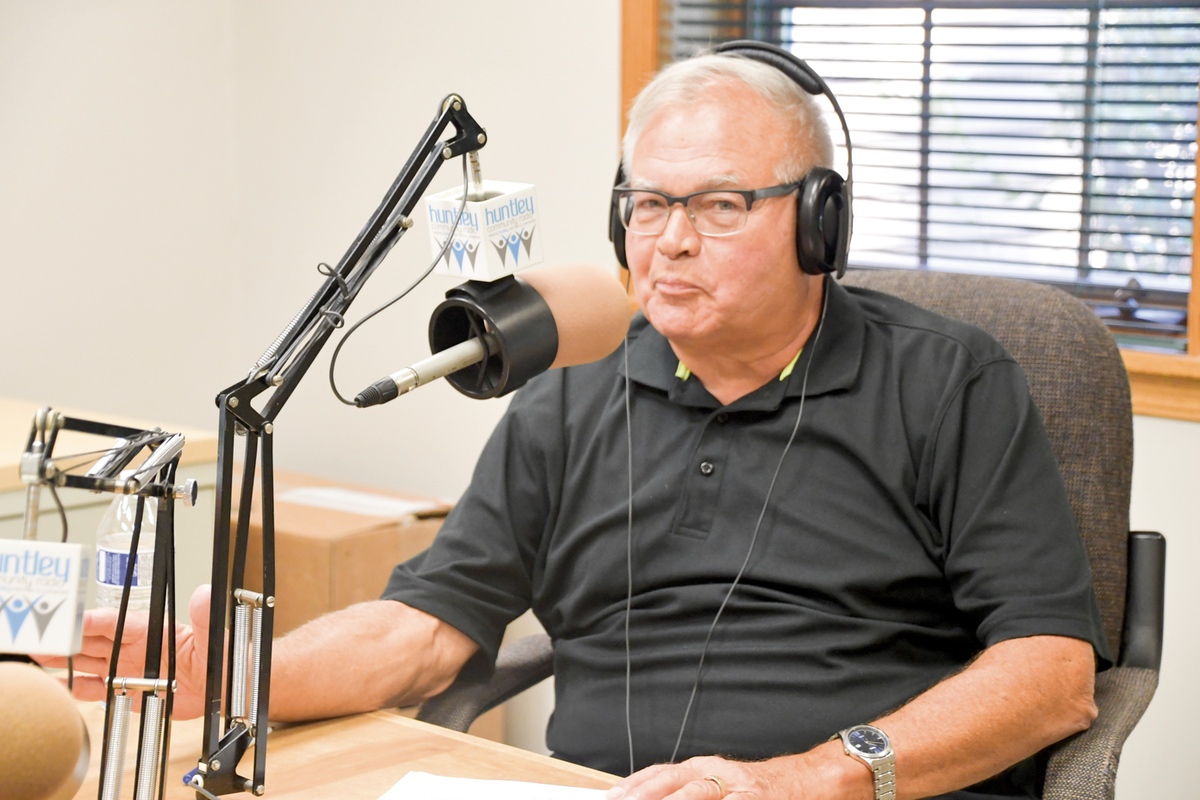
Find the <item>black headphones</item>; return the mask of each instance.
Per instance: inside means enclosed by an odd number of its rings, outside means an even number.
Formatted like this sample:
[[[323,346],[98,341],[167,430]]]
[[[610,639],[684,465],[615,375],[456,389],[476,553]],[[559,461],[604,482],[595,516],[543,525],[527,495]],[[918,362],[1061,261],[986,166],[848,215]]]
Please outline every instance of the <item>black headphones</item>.
[[[833,273],[840,279],[846,268],[852,220],[852,165],[850,136],[846,120],[835,97],[822,78],[803,61],[780,47],[752,40],[738,40],[719,45],[713,51],[718,54],[749,58],[776,68],[811,95],[823,95],[828,98],[842,126],[847,150],[847,178],[843,179],[837,172],[823,167],[814,167],[802,180],[797,199],[796,250],[801,269],[806,273],[814,275]],[[627,268],[625,245],[626,231],[621,223],[614,196],[610,210],[609,233],[620,266]],[[614,186],[622,184],[626,177],[619,165]]]

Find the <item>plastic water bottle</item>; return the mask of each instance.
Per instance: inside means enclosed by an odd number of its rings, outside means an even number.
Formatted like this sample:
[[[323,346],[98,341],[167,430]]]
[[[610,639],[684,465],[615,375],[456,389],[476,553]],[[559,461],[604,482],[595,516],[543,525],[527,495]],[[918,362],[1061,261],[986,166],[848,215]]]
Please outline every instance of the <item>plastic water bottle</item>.
[[[96,576],[96,606],[119,608],[127,568],[137,505],[138,496],[124,495],[114,499],[102,518],[97,531]],[[131,610],[145,610],[149,608],[150,600],[157,512],[157,498],[146,498],[137,554],[133,560],[134,575],[131,587],[129,606]]]

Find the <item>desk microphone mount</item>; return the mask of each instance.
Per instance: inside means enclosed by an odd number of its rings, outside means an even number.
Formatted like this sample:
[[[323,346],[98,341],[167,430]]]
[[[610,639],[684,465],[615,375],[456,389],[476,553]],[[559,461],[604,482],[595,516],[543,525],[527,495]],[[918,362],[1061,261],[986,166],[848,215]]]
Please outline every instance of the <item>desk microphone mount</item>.
[[[461,96],[451,94],[442,101],[439,111],[380,204],[337,265],[326,272],[326,280],[251,369],[246,379],[223,390],[215,399],[219,410],[216,504],[213,551],[211,625],[209,634],[202,755],[190,783],[210,796],[249,791],[256,795],[264,794],[275,584],[274,543],[274,496],[272,440],[276,418],[368,278],[411,225],[411,213],[441,165],[450,159],[475,153],[488,141],[484,129],[471,117]],[[249,586],[246,569],[250,522],[258,459],[260,463],[262,573],[256,587]],[[232,521],[235,435],[245,435],[236,529]],[[252,777],[242,777],[236,769],[249,747],[255,747]],[[224,630],[232,606],[231,646],[226,648]],[[269,392],[259,411],[251,401]],[[440,140],[449,125],[454,127],[453,137]]]
[[[174,552],[174,500],[181,499],[193,506],[197,498],[196,480],[174,483],[185,437],[157,429],[145,430],[71,417],[46,407],[36,412],[19,470],[27,489],[23,539],[36,540],[41,489],[47,487],[56,495],[57,488],[73,488],[138,497],[108,676],[100,777],[99,800],[119,800],[134,692],[141,694],[140,722],[134,796],[138,800],[164,797],[176,665],[176,626]],[[116,675],[147,497],[158,499],[145,660],[141,678]],[[54,457],[58,434],[64,430],[107,437],[117,441],[106,449]],[[63,541],[67,541],[66,518],[63,513]],[[166,676],[160,674],[164,655],[166,659]],[[128,469],[146,451],[142,462]],[[87,474],[80,474],[81,467],[89,465]]]

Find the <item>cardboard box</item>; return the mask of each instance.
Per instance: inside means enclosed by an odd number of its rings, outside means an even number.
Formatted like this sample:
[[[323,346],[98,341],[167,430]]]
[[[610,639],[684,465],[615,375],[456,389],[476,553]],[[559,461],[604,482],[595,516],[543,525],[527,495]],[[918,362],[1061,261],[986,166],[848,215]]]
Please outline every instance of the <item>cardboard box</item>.
[[[274,633],[277,637],[321,615],[360,602],[379,599],[394,566],[424,550],[431,544],[449,508],[445,503],[402,493],[354,486],[314,476],[275,471],[275,581]],[[247,588],[261,591],[261,496],[256,489],[247,555]],[[479,719],[469,732],[496,741],[503,741],[503,709],[497,709]]]
[[[274,633],[279,636],[323,614],[358,602],[379,599],[394,566],[429,547],[449,507],[439,502],[416,496],[351,486],[326,479],[293,473],[275,472],[276,602],[274,610]],[[248,588],[259,590],[261,570],[261,495],[256,492],[250,529],[246,571]]]

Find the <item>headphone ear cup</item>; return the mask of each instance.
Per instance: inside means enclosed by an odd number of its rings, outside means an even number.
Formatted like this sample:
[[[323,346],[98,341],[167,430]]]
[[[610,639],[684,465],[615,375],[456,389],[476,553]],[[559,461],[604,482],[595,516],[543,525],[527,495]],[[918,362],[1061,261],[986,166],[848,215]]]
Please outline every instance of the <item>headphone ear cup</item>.
[[[814,168],[800,189],[797,204],[796,244],[798,260],[803,271],[815,275],[834,273],[840,279],[846,268],[851,228],[851,191],[838,173],[822,168]],[[808,94],[827,96],[842,125],[847,152],[847,173],[852,176],[851,141],[845,118],[835,97],[823,80],[807,63],[780,47],[757,41],[742,40],[723,43],[714,49],[718,53],[749,58],[774,67],[786,75]]]
[[[625,246],[626,231],[619,218],[615,194],[610,203],[609,238],[613,245],[618,263],[623,269],[628,269]],[[625,177],[622,164],[618,166],[614,182],[614,188],[621,185],[625,182]]]
[[[824,167],[814,167],[805,178],[799,190],[797,200],[796,241],[797,255],[801,269],[807,274],[818,275],[833,273],[840,278],[846,267],[850,222],[849,218],[850,206],[844,179],[837,173]]]

